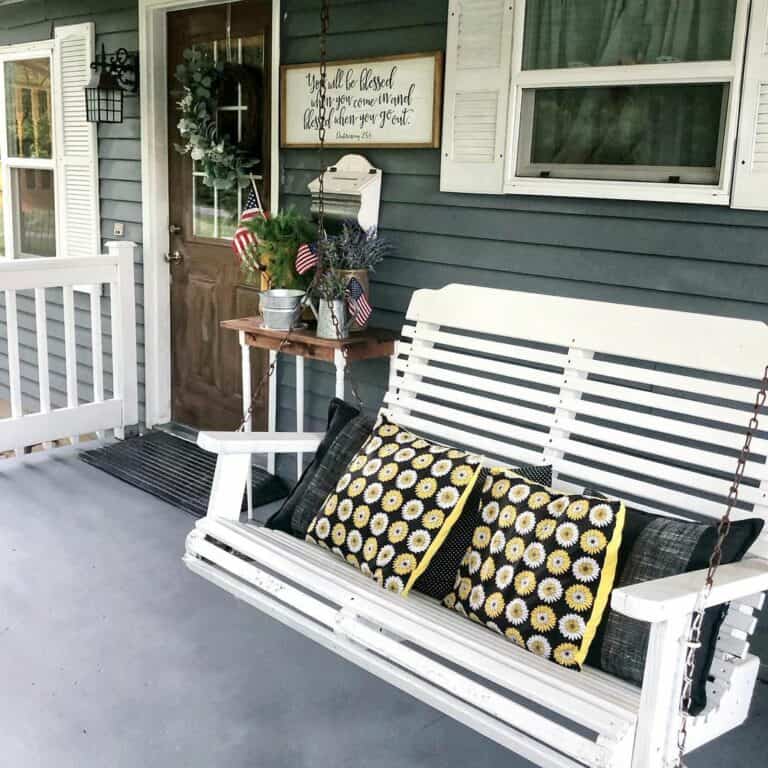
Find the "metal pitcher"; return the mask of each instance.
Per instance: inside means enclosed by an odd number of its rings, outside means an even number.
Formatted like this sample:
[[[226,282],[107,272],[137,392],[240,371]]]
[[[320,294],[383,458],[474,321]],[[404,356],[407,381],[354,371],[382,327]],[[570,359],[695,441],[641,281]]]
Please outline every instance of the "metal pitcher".
[[[346,303],[343,299],[329,300],[320,298],[317,302],[317,306],[310,300],[308,304],[317,320],[317,337],[335,340],[339,338],[346,339],[349,335],[349,321]],[[333,320],[334,314],[338,322],[338,334]]]

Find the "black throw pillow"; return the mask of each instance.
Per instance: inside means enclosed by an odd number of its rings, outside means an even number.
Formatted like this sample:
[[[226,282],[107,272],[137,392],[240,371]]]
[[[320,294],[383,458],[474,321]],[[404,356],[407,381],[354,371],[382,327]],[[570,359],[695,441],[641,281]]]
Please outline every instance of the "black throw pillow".
[[[614,589],[634,584],[706,568],[717,536],[717,526],[665,517],[627,507]],[[609,607],[598,629],[587,658],[587,664],[637,684],[642,684],[650,630],[649,624],[618,614]],[[701,646],[697,651],[692,694],[691,714],[699,714],[706,705],[706,686],[720,628],[727,611],[727,604],[707,609],[702,627]],[[722,564],[740,561],[760,534],[764,523],[759,518],[733,522],[724,546]],[[591,490],[585,490],[586,495],[603,495]]]
[[[295,531],[292,526],[292,519],[299,503],[307,492],[320,464],[336,438],[347,423],[360,414],[360,410],[338,398],[333,398],[329,405],[326,434],[318,447],[312,460],[305,468],[301,476],[280,507],[265,523],[266,527],[303,537],[307,531]],[[339,471],[341,473],[343,466]]]

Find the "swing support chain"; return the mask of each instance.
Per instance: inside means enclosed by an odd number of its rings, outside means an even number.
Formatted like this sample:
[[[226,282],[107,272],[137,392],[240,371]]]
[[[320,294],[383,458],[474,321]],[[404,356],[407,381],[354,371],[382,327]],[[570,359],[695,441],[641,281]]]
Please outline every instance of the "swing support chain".
[[[728,495],[726,509],[718,524],[716,542],[711,554],[704,585],[698,596],[687,639],[687,647],[679,706],[680,723],[677,735],[677,750],[673,768],[685,768],[684,758],[688,733],[689,714],[692,701],[692,693],[697,649],[701,646],[701,636],[706,604],[713,587],[715,576],[722,560],[722,549],[731,527],[731,515],[738,501],[740,487],[751,452],[751,446],[754,435],[759,429],[760,414],[768,399],[768,364],[764,370],[760,388],[757,394],[745,437],[745,441],[739,455],[736,471]]]
[[[330,15],[329,0],[321,0],[320,64],[318,124],[320,168],[318,206],[318,243],[322,242],[326,237],[324,222],[325,211],[324,180],[325,169],[324,154],[326,138],[327,84],[327,40],[329,29]],[[345,375],[349,382],[351,393],[358,407],[362,407],[363,403],[357,386],[351,374],[348,345],[341,343],[341,352],[344,359]],[[335,310],[333,302],[329,302],[329,307],[336,336],[339,341],[343,342],[340,322]],[[322,249],[318,248],[321,261],[318,265],[316,276],[322,274],[324,266],[322,262]]]
[[[327,107],[327,61],[328,57],[327,44],[330,21],[330,0],[321,0],[320,29],[320,56],[319,65],[320,73],[318,91],[318,127],[320,171],[319,180],[318,209],[318,244],[322,243],[326,236],[325,227],[325,187],[324,183],[325,165],[325,158]],[[349,350],[348,345],[341,343],[341,350],[345,365],[345,374],[350,384],[351,393],[358,407],[362,407],[363,403],[356,384],[350,374]],[[336,336],[339,341],[343,342],[340,322],[332,302],[328,303]],[[315,281],[324,272],[324,266],[322,259],[322,248],[318,245],[320,262],[316,270]]]
[[[325,238],[325,217],[324,178],[325,168],[324,155],[326,136],[327,63],[327,41],[330,19],[330,0],[321,0],[320,55],[319,67],[320,71],[318,94],[319,101],[318,110],[318,129],[320,166],[318,208],[318,254],[320,261],[316,267],[315,274],[307,290],[308,297],[323,272],[322,253],[321,243]],[[261,378],[253,393],[248,408],[236,431],[244,432],[260,399],[267,383],[275,373],[278,356],[291,341],[291,335],[294,330],[294,322],[281,339],[267,370]],[[347,344],[341,343],[341,351],[345,364],[345,375],[349,381],[351,393],[358,407],[362,408],[364,404],[360,396],[358,387],[350,373],[349,349]],[[331,317],[338,341],[343,342],[340,323],[331,301],[330,306]]]

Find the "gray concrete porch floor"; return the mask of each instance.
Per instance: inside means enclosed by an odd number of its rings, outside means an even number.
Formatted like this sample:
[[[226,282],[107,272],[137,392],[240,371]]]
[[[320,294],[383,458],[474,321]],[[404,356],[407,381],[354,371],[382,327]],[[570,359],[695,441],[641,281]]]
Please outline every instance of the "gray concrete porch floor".
[[[188,572],[180,562],[185,537],[193,522],[189,516],[82,463],[67,451],[0,462],[0,767],[7,768],[340,768],[344,766],[442,768],[529,765],[482,737],[344,661]],[[768,724],[768,686],[759,683],[749,723],[690,757],[690,768],[765,764],[765,729]]]

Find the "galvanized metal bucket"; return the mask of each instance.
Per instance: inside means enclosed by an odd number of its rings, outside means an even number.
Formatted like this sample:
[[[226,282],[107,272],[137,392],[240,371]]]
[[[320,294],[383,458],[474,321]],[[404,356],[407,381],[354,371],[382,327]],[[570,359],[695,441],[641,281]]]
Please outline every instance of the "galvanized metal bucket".
[[[295,324],[301,312],[301,302],[304,296],[304,291],[293,289],[273,289],[266,291],[260,292],[261,311],[265,328],[276,330],[288,330]]]

